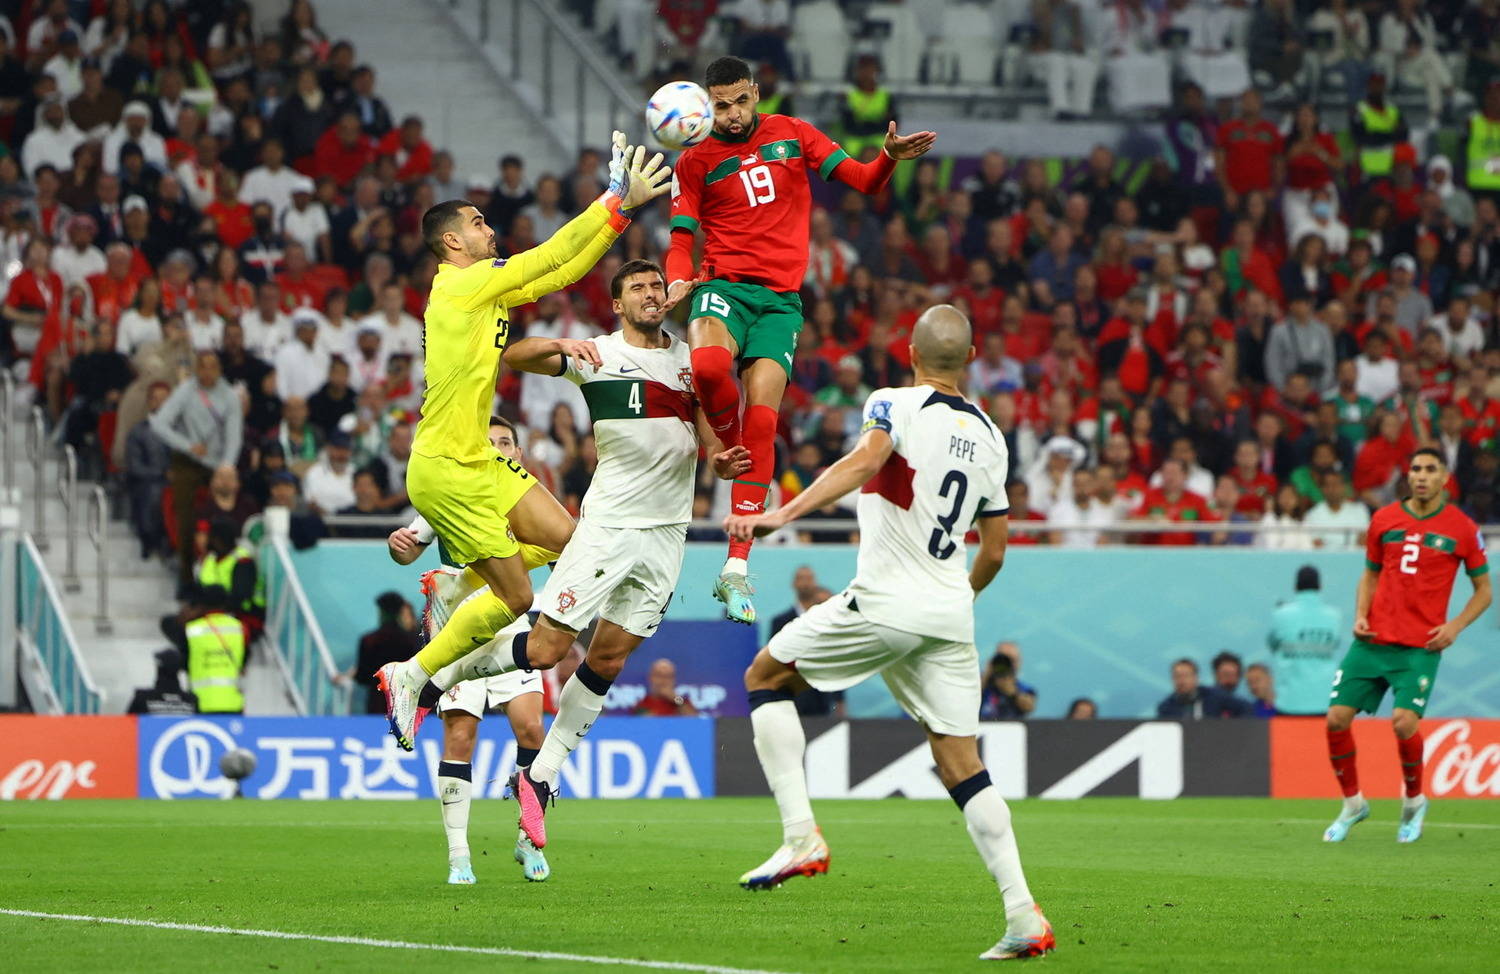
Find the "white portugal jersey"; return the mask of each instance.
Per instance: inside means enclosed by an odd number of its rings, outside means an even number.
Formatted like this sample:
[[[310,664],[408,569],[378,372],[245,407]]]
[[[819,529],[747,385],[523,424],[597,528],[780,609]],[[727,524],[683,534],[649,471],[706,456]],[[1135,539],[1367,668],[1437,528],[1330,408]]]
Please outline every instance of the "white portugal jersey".
[[[973,642],[973,593],[970,587],[964,537],[976,518],[1007,514],[1009,507],[1005,489],[1009,457],[1004,439],[987,417],[968,400],[922,386],[880,389],[871,394],[865,407],[863,430],[882,429],[893,439],[894,448],[886,464],[862,489],[857,506],[860,536],[856,577],[850,588],[860,613],[873,623],[906,632],[965,642]]]
[[[603,365],[578,367],[566,356],[564,377],[580,385],[592,419],[599,463],[583,502],[582,513],[590,522],[603,527],[642,528],[690,522],[699,444],[694,420],[695,404],[692,388],[689,345],[666,332],[667,348],[642,348],[629,345],[619,331],[592,339]]]

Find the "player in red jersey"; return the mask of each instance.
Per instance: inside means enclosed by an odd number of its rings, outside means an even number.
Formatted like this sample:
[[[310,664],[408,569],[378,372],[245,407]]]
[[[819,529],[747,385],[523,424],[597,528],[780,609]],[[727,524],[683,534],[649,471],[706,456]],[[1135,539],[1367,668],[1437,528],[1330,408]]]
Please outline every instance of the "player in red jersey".
[[[1388,688],[1393,696],[1392,720],[1406,788],[1397,842],[1412,842],[1420,837],[1428,803],[1422,792],[1424,742],[1418,726],[1434,684],[1441,654],[1491,604],[1491,588],[1483,538],[1473,521],[1448,502],[1443,488],[1450,474],[1439,450],[1426,447],[1414,451],[1408,469],[1411,499],[1383,507],[1374,514],[1367,533],[1367,565],[1358,587],[1352,644],[1335,675],[1327,721],[1330,760],[1344,796],[1343,810],[1325,832],[1324,841],[1343,841],[1351,827],[1369,816],[1369,806],[1359,791],[1351,722],[1358,711],[1376,712]],[[1456,573],[1462,563],[1475,589],[1461,612],[1449,621],[1447,613]]]
[[[931,131],[898,136],[892,121],[880,156],[868,163],[858,162],[815,127],[797,117],[756,113],[759,91],[746,61],[726,56],[708,65],[705,84],[713,106],[714,124],[709,138],[680,155],[672,188],[672,243],[665,261],[669,287],[667,309],[692,296],[689,332],[694,386],[711,427],[727,448],[743,444],[751,454],[752,469],[731,485],[734,515],[762,513],[774,468],[774,440],[780,403],[793,367],[793,357],[803,318],[799,293],[808,263],[811,196],[807,174],[812,171],[866,193],[876,193],[887,184],[898,160],[918,158],[931,148],[936,137]],[[714,589],[730,620],[750,624],[756,619],[747,577],[750,541],[730,541],[727,560]],[[695,232],[702,229],[705,239],[701,269],[695,274],[692,255]],[[737,358],[747,404],[742,418],[734,365]]]

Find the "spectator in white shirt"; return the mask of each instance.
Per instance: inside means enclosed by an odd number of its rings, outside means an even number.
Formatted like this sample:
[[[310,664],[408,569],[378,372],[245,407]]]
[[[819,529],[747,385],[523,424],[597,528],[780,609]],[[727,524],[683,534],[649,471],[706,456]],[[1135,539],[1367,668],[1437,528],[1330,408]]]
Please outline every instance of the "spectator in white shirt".
[[[134,143],[140,148],[146,162],[160,170],[167,169],[168,162],[164,138],[150,128],[152,115],[148,105],[138,100],[127,103],[122,112],[121,120],[104,140],[102,167],[105,172],[118,174],[120,167],[120,150],[127,143]]]
[[[1288,243],[1294,245],[1308,234],[1317,235],[1324,240],[1327,253],[1331,256],[1342,257],[1348,250],[1350,235],[1348,225],[1337,218],[1332,190],[1325,186],[1311,191],[1310,201],[1306,210],[1306,216],[1293,222],[1288,233]]]
[[[243,315],[241,322],[244,328],[246,348],[254,355],[268,362],[274,360],[277,349],[292,337],[291,320],[281,307],[281,290],[278,284],[269,281],[260,285],[257,291],[256,308]]]
[[[994,332],[986,333],[982,342],[982,352],[969,366],[969,392],[976,396],[988,396],[1001,391],[1012,391],[1020,388],[1024,382],[1021,363],[1005,354],[1004,336]]]
[[[1169,454],[1171,458],[1180,462],[1186,474],[1186,489],[1207,500],[1212,497],[1215,487],[1215,480],[1213,474],[1199,464],[1196,450],[1191,439],[1185,436],[1179,436],[1171,442]],[[1160,488],[1164,485],[1162,473],[1159,468],[1148,481],[1150,488]]]
[[[175,173],[194,208],[200,211],[213,202],[217,195],[219,141],[213,134],[203,133],[194,143],[195,153],[182,160],[175,169]]]
[[[561,182],[553,175],[545,175],[535,184],[536,202],[522,209],[520,214],[529,218],[532,222],[535,240],[546,240],[553,236],[569,218],[560,206],[561,192]]]
[[[65,104],[59,95],[54,94],[47,97],[41,108],[41,117],[39,123],[26,138],[21,148],[21,160],[25,178],[30,179],[42,164],[51,165],[60,173],[72,170],[74,149],[85,140],[85,136],[68,117]]]
[[[1311,536],[1305,531],[1300,529],[1303,524],[1302,499],[1296,488],[1289,483],[1283,483],[1276,493],[1273,508],[1265,514],[1261,521],[1262,525],[1279,528],[1283,530],[1268,530],[1260,534],[1260,547],[1278,550],[1304,550],[1312,547]]]
[[[1435,119],[1440,117],[1445,103],[1453,95],[1454,83],[1452,73],[1438,47],[1438,33],[1431,15],[1420,8],[1418,0],[1397,0],[1394,10],[1388,11],[1380,20],[1378,62],[1386,72],[1406,84],[1425,89],[1430,115]]]
[[[1033,18],[1039,34],[1037,45],[1046,68],[1050,110],[1054,117],[1073,116],[1086,117],[1092,113],[1100,63],[1090,37],[1089,15],[1077,0],[1062,0],[1062,2],[1042,2],[1033,4]]]
[[[1168,107],[1171,102],[1169,61],[1157,50],[1156,17],[1142,0],[1116,0],[1101,7],[1102,46],[1108,72],[1111,103],[1116,110],[1127,111]]]
[[[1054,436],[1042,445],[1040,452],[1025,477],[1030,494],[1032,509],[1051,518],[1053,507],[1062,502],[1072,503],[1075,492],[1073,477],[1075,469],[1085,460],[1086,450],[1083,445],[1067,436]]]
[[[384,382],[386,376],[388,353],[383,346],[383,327],[366,319],[357,327],[355,352],[350,361],[351,371],[349,385],[359,393],[366,389]]]
[[[294,339],[284,343],[278,348],[272,361],[276,371],[277,393],[284,400],[291,397],[309,398],[321,388],[328,374],[330,355],[318,342],[318,314],[307,309],[300,309],[292,316]]]
[[[94,243],[97,233],[97,223],[87,214],[76,214],[69,219],[66,225],[67,244],[54,249],[51,259],[51,268],[62,277],[65,286],[84,285],[88,277],[105,272],[106,262],[104,254]]]
[[[205,273],[195,277],[193,284],[193,295],[185,320],[190,344],[195,351],[216,351],[222,347],[224,320],[215,310],[216,284],[213,277]]]
[[[42,72],[53,77],[57,85],[57,91],[66,100],[70,100],[82,90],[83,85],[81,75],[83,58],[78,33],[68,30],[58,35],[57,52],[43,65]]]
[[[1100,498],[1100,483],[1095,471],[1085,468],[1073,470],[1072,496],[1057,501],[1048,513],[1048,520],[1058,529],[1057,542],[1068,547],[1091,548],[1100,545],[1103,530],[1115,524],[1119,517],[1113,503],[1115,492],[1111,482],[1107,498]]]
[[[1483,349],[1485,342],[1485,332],[1483,326],[1471,315],[1471,303],[1467,297],[1459,295],[1451,298],[1447,312],[1429,319],[1428,326],[1437,330],[1441,336],[1449,356],[1458,364],[1465,364]]]
[[[1241,43],[1245,18],[1243,10],[1217,1],[1193,0],[1174,0],[1170,5],[1170,27],[1185,29],[1188,35],[1181,61],[1183,69],[1190,79],[1201,86],[1208,97],[1214,100],[1239,97],[1251,84],[1246,53]]]
[[[1310,536],[1312,546],[1316,548],[1349,549],[1361,547],[1370,519],[1369,511],[1361,501],[1349,499],[1349,486],[1342,471],[1335,469],[1323,472],[1320,485],[1324,499],[1308,510],[1303,520],[1304,525],[1310,529],[1317,528],[1339,529],[1343,530],[1313,531]]]
[[[83,28],[69,16],[69,3],[65,0],[50,0],[45,9],[45,16],[37,17],[31,24],[26,36],[26,51],[34,56],[55,50],[62,35],[70,31],[77,37],[82,36]]]
[[[530,373],[521,373],[520,403],[524,424],[532,429],[543,430],[548,428],[556,405],[560,403],[568,405],[575,420],[576,432],[581,436],[589,430],[588,410],[580,386],[571,382],[557,382],[549,377]],[[539,299],[537,307],[537,319],[527,327],[527,335],[553,340],[587,340],[604,333],[596,326],[571,314],[571,310],[561,294],[552,294]]]
[[[260,156],[261,165],[251,169],[244,175],[239,194],[240,201],[248,205],[263,201],[270,204],[277,218],[281,218],[291,205],[293,188],[300,184],[307,184],[307,193],[312,193],[311,180],[284,164],[285,151],[281,141],[275,138],[269,138],[262,144]]]
[[[1394,395],[1399,386],[1398,361],[1388,355],[1390,344],[1385,334],[1374,330],[1366,337],[1363,353],[1356,361],[1357,372],[1356,393],[1376,403],[1382,402]]]
[[[315,185],[311,178],[294,173],[295,178],[290,184],[290,205],[279,212],[281,232],[289,243],[293,241],[302,244],[309,258],[315,262],[331,262],[332,256],[330,233],[330,223],[326,209],[314,196]]]
[[[404,305],[405,295],[403,285],[393,281],[384,285],[381,289],[376,310],[364,318],[361,324],[372,324],[378,327],[382,336],[381,345],[385,355],[404,354],[419,358],[422,354],[422,344],[423,332],[421,323],[406,311]]]
[[[141,281],[133,305],[121,314],[118,325],[115,346],[116,350],[128,356],[133,356],[138,349],[147,344],[162,341],[161,320],[161,293],[157,279],[148,277]]]
[[[331,514],[355,503],[353,487],[354,466],[352,462],[352,442],[348,433],[339,430],[332,433],[318,460],[307,470],[303,483],[304,495],[309,504],[321,515]]]
[[[341,358],[346,362],[352,362],[356,352],[358,324],[347,315],[347,292],[340,288],[332,288],[324,295],[324,310],[319,323],[319,343],[330,355]]]

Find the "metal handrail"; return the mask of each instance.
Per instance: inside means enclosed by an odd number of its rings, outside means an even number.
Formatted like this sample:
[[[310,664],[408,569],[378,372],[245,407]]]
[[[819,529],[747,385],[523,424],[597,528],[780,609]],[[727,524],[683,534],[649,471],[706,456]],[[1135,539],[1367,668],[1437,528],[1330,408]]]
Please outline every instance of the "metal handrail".
[[[96,614],[94,622],[96,634],[104,635],[112,633],[113,628],[109,613],[109,574],[107,562],[109,506],[108,496],[104,488],[97,484],[92,487],[90,494],[91,501],[88,522],[88,533],[96,551],[98,585]]]
[[[76,515],[78,504],[78,462],[76,450],[71,444],[64,444],[62,454],[63,462],[57,486],[57,490],[64,510],[65,563],[62,581],[65,591],[72,593],[81,591],[81,582],[78,574],[77,557],[78,524]]]
[[[34,474],[33,507],[33,535],[36,548],[43,552],[49,550],[50,544],[44,510],[46,485],[45,468],[45,452],[47,440],[45,412],[41,406],[32,406],[28,426],[28,458],[33,466]]]
[[[98,714],[101,710],[102,694],[90,675],[62,602],[32,536],[27,534],[21,541],[20,575],[21,587],[19,630],[22,644],[38,661],[64,713]]]
[[[327,645],[326,640],[297,574],[284,538],[269,537],[261,546],[261,569],[266,579],[267,611],[265,638],[284,677],[298,714],[328,715],[349,713],[350,688],[338,682],[341,674]]]

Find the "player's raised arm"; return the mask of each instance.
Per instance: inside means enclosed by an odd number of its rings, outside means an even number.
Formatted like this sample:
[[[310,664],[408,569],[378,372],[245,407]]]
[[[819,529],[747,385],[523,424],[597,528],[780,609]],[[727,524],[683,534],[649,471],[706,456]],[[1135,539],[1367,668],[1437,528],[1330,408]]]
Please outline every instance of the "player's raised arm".
[[[693,251],[699,222],[702,181],[700,176],[684,169],[685,158],[679,159],[677,171],[672,181],[671,225],[670,242],[664,263],[664,267],[668,288],[664,309],[668,311],[690,295],[699,278],[693,264]]]
[[[808,160],[825,180],[837,180],[863,193],[873,194],[883,189],[893,174],[898,161],[918,158],[928,152],[935,145],[936,134],[929,130],[898,136],[895,121],[891,122],[881,151],[873,161],[863,162],[854,159],[816,127],[798,119],[801,145]]]
[[[585,366],[598,368],[602,363],[597,346],[590,340],[550,339],[529,337],[510,344],[503,355],[504,364],[512,370],[550,376],[563,376],[567,371],[568,360],[572,360],[575,370],[582,370]]]

